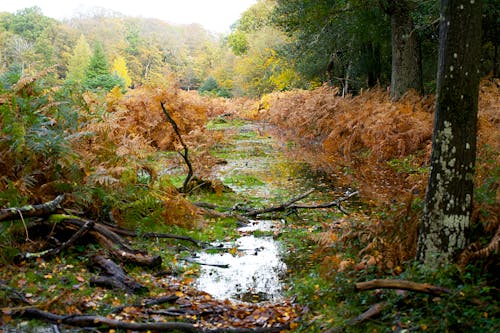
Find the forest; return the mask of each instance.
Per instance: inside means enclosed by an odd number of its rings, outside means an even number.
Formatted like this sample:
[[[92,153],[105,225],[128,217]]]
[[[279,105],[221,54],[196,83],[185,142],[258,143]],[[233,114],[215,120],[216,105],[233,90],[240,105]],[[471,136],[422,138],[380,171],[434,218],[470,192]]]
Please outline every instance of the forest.
[[[500,219],[500,152],[499,5],[497,0],[401,0],[258,0],[235,21],[228,34],[214,33],[197,24],[175,25],[157,19],[125,16],[116,9],[93,8],[65,20],[50,19],[38,6],[0,15],[0,332],[356,332],[500,332]]]

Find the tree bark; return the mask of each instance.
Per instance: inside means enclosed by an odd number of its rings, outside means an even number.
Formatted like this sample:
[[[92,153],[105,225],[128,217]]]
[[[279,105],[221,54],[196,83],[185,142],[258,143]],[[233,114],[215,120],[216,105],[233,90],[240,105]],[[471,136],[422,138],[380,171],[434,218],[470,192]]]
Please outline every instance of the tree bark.
[[[476,144],[479,80],[479,64],[481,44],[481,11],[482,1],[460,0],[441,0],[440,40],[438,66],[437,93],[430,175],[427,189],[423,220],[419,232],[417,258],[431,265],[444,264],[451,261],[459,251],[465,248],[467,243],[466,237],[472,211],[474,166],[476,157]]]
[[[391,76],[391,85],[390,90],[392,100],[398,100],[405,93],[411,89],[415,89],[420,93],[423,89],[422,69],[421,56],[421,48],[420,41],[417,34],[414,30],[414,25],[410,13],[411,9],[409,0],[400,1],[396,0],[391,0],[388,4],[385,9],[391,18],[392,65]]]

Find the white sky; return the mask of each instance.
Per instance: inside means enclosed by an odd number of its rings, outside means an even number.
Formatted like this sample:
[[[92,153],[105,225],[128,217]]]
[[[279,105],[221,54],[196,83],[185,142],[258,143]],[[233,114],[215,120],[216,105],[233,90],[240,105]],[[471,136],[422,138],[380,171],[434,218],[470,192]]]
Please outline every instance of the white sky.
[[[179,24],[199,23],[209,30],[217,32],[228,32],[231,24],[238,20],[241,13],[257,2],[257,0],[136,0],[132,1],[128,0],[0,0],[0,12],[5,11],[13,13],[20,9],[28,7],[37,6],[41,8],[44,15],[58,19],[69,18],[75,15],[79,10],[92,7],[100,7],[113,10],[128,16],[138,16],[146,18],[156,18],[161,19],[170,23]]]

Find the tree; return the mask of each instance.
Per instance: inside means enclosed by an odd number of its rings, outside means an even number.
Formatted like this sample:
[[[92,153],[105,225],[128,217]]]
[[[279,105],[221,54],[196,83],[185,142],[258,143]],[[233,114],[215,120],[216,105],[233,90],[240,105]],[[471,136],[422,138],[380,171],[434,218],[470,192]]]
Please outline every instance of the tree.
[[[481,42],[481,1],[467,0],[441,0],[441,13],[436,106],[430,176],[427,190],[423,220],[419,232],[417,258],[431,264],[445,263],[451,261],[458,252],[466,246],[473,199],[473,182],[476,146],[480,50]]]
[[[391,17],[391,33],[392,55],[391,84],[391,98],[396,101],[406,92],[411,89],[415,89],[420,93],[423,89],[421,49],[420,41],[411,16],[411,12],[414,0],[389,0],[387,1],[381,1],[384,11]]]
[[[370,1],[348,0],[342,1],[320,0],[278,0],[273,15],[273,21],[291,37],[291,41],[286,50],[296,65],[296,69],[302,76],[311,81],[319,81],[342,85],[346,93],[348,89],[355,91],[366,86],[372,86],[378,83],[385,84],[388,79],[388,69],[387,60],[390,56],[390,24],[386,14],[382,11],[378,1]]]
[[[113,62],[113,66],[112,70],[113,74],[119,77],[123,80],[126,87],[130,87],[132,84],[132,80],[128,74],[127,64],[126,63],[125,59],[121,56],[117,56]]]
[[[92,53],[84,35],[82,34],[76,44],[72,55],[70,59],[69,58],[68,69],[66,80],[81,84],[85,80],[86,71],[89,65]]]
[[[108,91],[117,86],[124,87],[124,82],[120,78],[116,76],[111,74],[108,68],[108,63],[103,49],[101,43],[96,43],[94,48],[94,52],[89,62],[89,64],[86,70],[85,77],[83,84],[86,89],[91,90],[99,90],[103,89]]]

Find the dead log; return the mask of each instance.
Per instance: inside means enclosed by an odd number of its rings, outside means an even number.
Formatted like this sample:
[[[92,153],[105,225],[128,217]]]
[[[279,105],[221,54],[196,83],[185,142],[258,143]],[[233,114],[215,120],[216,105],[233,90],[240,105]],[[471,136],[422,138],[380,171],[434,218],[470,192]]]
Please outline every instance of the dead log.
[[[432,295],[439,296],[443,294],[448,294],[452,292],[448,289],[443,287],[433,285],[426,283],[417,283],[412,281],[402,280],[392,280],[376,279],[370,281],[355,283],[355,289],[359,291],[363,291],[377,289],[397,289],[430,294]]]
[[[60,208],[60,205],[64,199],[64,194],[58,196],[53,200],[42,204],[34,205],[27,205],[22,207],[14,208],[16,207],[10,208],[0,209],[0,222],[4,221],[21,219],[28,217],[38,217],[50,215]]]
[[[241,328],[204,328],[194,324],[183,322],[156,322],[148,323],[126,322],[101,316],[91,315],[60,315],[44,311],[34,308],[27,308],[29,309],[15,310],[9,313],[12,316],[19,316],[40,319],[54,323],[80,327],[105,327],[111,329],[118,329],[134,331],[154,331],[171,332],[175,331],[193,333],[265,333],[280,332],[287,329],[289,325],[283,325],[275,327]]]
[[[98,277],[91,278],[90,283],[91,286],[101,286],[131,293],[133,294],[138,293],[143,293],[149,290],[147,287],[139,283],[125,273],[123,269],[111,260],[101,255],[95,255],[91,257],[90,261],[93,266],[101,269],[104,274]]]

